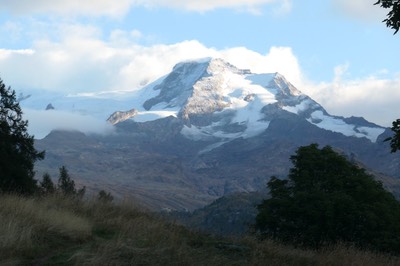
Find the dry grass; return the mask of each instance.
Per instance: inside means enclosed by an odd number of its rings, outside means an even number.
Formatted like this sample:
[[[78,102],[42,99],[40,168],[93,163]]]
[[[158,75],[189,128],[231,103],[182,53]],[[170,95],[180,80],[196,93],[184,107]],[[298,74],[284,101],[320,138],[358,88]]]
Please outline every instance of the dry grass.
[[[386,254],[370,252],[371,251],[363,251],[353,247],[345,245],[341,245],[330,248],[328,248],[315,255],[315,258],[319,265],[325,265],[329,266],[334,265],[339,265],[339,262],[341,265],[364,266],[371,266],[380,265],[391,266],[400,265],[400,258],[390,256]]]
[[[298,249],[268,241],[260,242],[251,237],[239,239],[222,239],[191,231],[181,226],[166,222],[161,218],[127,202],[116,205],[104,204],[94,201],[81,201],[59,197],[37,198],[26,198],[10,195],[2,195],[0,199],[0,265],[7,265],[125,265],[364,265],[400,265],[400,258],[360,250],[342,245],[328,248],[318,251]]]
[[[310,265],[333,266],[351,265],[352,266],[375,266],[379,265],[390,266],[400,265],[400,258],[386,254],[364,251],[348,245],[342,244],[333,246],[320,250],[308,250],[296,248],[280,244],[270,240],[259,242],[253,239],[247,239],[246,241],[248,245],[254,247],[252,254],[250,265],[266,265],[266,260],[268,265]]]
[[[43,199],[25,198],[12,195],[1,195],[0,200],[0,259],[16,256],[23,254],[30,255],[35,252],[40,250],[42,242],[47,241],[50,245],[53,240],[58,241],[61,239],[72,241],[84,241],[91,236],[91,224],[87,219],[80,217],[70,210],[61,209],[52,203],[53,199]]]

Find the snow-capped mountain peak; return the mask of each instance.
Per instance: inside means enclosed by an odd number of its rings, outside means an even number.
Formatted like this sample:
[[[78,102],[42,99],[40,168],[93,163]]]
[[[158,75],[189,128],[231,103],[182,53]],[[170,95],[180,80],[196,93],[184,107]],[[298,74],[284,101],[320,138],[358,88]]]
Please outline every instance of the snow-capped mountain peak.
[[[136,122],[143,122],[152,121],[170,116],[174,116],[182,122],[183,126],[181,133],[189,139],[198,140],[208,140],[215,143],[223,143],[240,137],[245,138],[256,136],[267,130],[272,120],[282,117],[292,116],[305,121],[323,129],[340,133],[347,136],[364,137],[374,142],[385,129],[371,123],[366,122],[361,123],[356,119],[348,119],[331,115],[319,104],[296,88],[279,73],[256,74],[247,69],[240,69],[220,58],[207,58],[203,59],[182,62],[175,65],[171,72],[163,77],[136,91],[108,93],[106,96],[95,93],[63,96],[44,93],[39,96],[34,94],[26,99],[21,97],[22,106],[30,109],[43,110],[50,101],[58,111],[67,111],[86,116],[93,116],[104,121],[108,119],[110,123],[117,124],[126,120],[132,120]]]
[[[271,120],[276,118],[277,114],[288,113],[294,114],[321,128],[341,133],[347,136],[365,137],[373,141],[383,132],[383,128],[372,124],[365,126],[348,123],[344,118],[332,116],[319,104],[296,88],[279,73],[255,74],[248,70],[239,69],[222,59],[209,58],[205,59],[178,63],[171,72],[155,85],[151,84],[143,89],[142,95],[146,95],[151,97],[144,98],[141,106],[132,106],[140,111],[132,119],[138,122],[142,122],[171,115],[183,120],[184,126],[181,133],[189,138],[197,140],[217,140],[224,142],[240,137],[247,138],[260,134],[267,129]]]

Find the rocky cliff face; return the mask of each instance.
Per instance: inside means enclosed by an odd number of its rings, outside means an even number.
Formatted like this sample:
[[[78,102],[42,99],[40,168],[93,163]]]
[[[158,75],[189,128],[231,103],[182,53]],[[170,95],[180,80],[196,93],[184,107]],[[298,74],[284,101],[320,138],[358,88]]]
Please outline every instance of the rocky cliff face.
[[[110,115],[110,117],[106,120],[113,125],[122,122],[135,116],[138,112],[136,109],[132,109],[128,111],[117,111]]]

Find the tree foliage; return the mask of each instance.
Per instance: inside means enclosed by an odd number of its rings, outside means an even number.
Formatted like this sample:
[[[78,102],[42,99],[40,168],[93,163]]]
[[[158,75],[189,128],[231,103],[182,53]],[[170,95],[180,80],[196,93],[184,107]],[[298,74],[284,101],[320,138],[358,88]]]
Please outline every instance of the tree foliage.
[[[22,118],[22,111],[16,98],[16,93],[9,86],[8,89],[0,78],[0,191],[7,192],[14,192],[26,194],[31,194],[36,191],[37,186],[33,170],[35,162],[44,158],[44,152],[38,152],[34,147],[34,138],[27,133],[28,122]]]
[[[400,150],[400,119],[396,119],[398,120],[393,121],[392,126],[392,128],[391,128],[394,133],[394,136],[388,138],[384,141],[390,141],[391,151],[393,153],[399,150]]]
[[[256,219],[256,227],[263,236],[272,238],[297,245],[303,245],[317,248],[325,244],[340,242],[350,242],[362,247],[366,247],[386,251],[400,252],[400,205],[393,196],[383,188],[381,183],[376,181],[362,169],[351,163],[328,146],[321,149],[315,143],[309,146],[300,147],[291,159],[294,166],[290,171],[288,179],[282,180],[272,177],[268,184],[271,197],[263,201],[258,207],[259,212]]]
[[[391,28],[395,30],[394,34],[395,34],[399,31],[400,27],[400,0],[379,0],[374,4],[376,5],[380,4],[379,5],[384,8],[388,8],[392,10],[387,14],[387,18],[382,22],[386,22],[387,27]],[[396,119],[392,124],[392,131],[394,132],[394,136],[387,139],[385,140],[390,140],[391,142],[391,151],[394,152],[400,150],[400,119]]]
[[[105,203],[109,203],[113,201],[114,197],[112,196],[110,192],[107,192],[103,190],[101,190],[100,192],[99,190],[98,196],[99,197],[97,197],[100,202]]]
[[[390,9],[389,13],[387,14],[387,18],[382,21],[386,23],[386,26],[394,30],[394,34],[395,34],[399,31],[400,27],[400,0],[378,0],[375,4],[375,5],[379,5],[384,8]]]
[[[62,166],[59,170],[59,174],[58,185],[57,187],[59,192],[63,194],[65,196],[76,196],[82,198],[84,195],[86,191],[86,187],[85,186],[78,190],[76,189],[74,180],[71,178],[65,166]]]
[[[73,179],[70,176],[65,166],[62,166],[59,170],[58,188],[61,193],[65,195],[72,195],[76,194],[75,183]]]
[[[56,188],[49,174],[47,173],[45,173],[42,178],[42,180],[40,183],[39,190],[40,188],[40,193],[44,195],[54,194],[56,192]]]

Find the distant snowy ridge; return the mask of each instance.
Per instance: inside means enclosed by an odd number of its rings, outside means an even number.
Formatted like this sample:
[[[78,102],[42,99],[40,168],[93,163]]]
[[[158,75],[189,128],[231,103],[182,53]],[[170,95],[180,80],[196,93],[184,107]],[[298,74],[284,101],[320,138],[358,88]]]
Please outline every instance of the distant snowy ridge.
[[[255,74],[249,70],[239,69],[224,60],[216,58],[207,58],[198,60],[187,61],[176,64],[172,71],[163,77],[138,90],[91,93],[81,93],[74,95],[66,95],[46,93],[36,94],[30,91],[20,96],[22,108],[44,110],[49,101],[58,110],[96,118],[114,125],[127,120],[138,122],[152,121],[170,116],[180,119],[184,125],[180,133],[191,140],[208,140],[214,142],[214,146],[239,138],[249,138],[263,133],[269,126],[271,121],[281,114],[293,114],[318,127],[345,135],[360,138],[366,138],[375,143],[378,137],[386,129],[363,120],[339,117],[330,115],[322,106],[296,88],[279,73]]]

